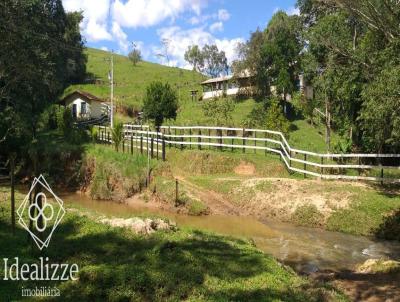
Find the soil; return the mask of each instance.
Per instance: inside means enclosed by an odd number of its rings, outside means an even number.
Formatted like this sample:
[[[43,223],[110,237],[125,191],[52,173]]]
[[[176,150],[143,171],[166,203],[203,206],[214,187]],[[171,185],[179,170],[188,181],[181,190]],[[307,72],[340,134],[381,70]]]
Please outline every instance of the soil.
[[[221,194],[211,190],[207,190],[196,185],[188,181],[182,177],[176,177],[179,181],[185,184],[189,194],[194,196],[198,198],[207,205],[210,210],[210,214],[219,215],[241,215],[240,210],[236,207]]]
[[[351,186],[358,186],[367,187],[363,183],[331,181],[321,187],[321,180],[300,180],[284,178],[263,178],[257,177],[255,166],[245,162],[241,162],[234,170],[236,177],[223,177],[212,179],[218,187],[218,181],[241,181],[239,185],[232,187],[231,192],[224,194],[218,192],[217,188],[210,187],[206,189],[195,184],[186,178],[184,172],[174,176],[184,184],[188,194],[200,200],[209,207],[211,215],[222,215],[251,216],[259,218],[274,218],[283,221],[289,220],[298,207],[314,205],[321,214],[324,220],[336,209],[348,207],[353,193],[342,190],[337,190],[338,187]],[[384,301],[389,302],[400,301],[400,273],[390,274],[363,273],[354,271],[345,271],[343,272],[318,272],[309,276],[316,281],[329,281],[335,287],[339,288],[353,301]],[[178,210],[172,205],[151,200],[145,203],[149,207],[153,207],[176,211]],[[134,202],[134,197],[127,202]]]
[[[331,281],[334,286],[339,289],[353,301],[380,302],[400,302],[400,288],[399,284],[400,280],[400,272],[391,274],[371,273],[360,273],[349,271],[336,273],[330,272],[321,272],[311,275],[312,279],[320,281]]]
[[[256,169],[254,165],[249,163],[244,162],[242,161],[234,170],[235,174],[240,175],[253,175],[256,173]]]

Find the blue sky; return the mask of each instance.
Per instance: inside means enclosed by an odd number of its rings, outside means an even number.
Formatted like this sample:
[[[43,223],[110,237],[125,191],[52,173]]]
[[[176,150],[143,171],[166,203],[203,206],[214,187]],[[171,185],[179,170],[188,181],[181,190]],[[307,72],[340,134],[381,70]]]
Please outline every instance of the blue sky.
[[[225,51],[230,63],[235,57],[237,43],[246,41],[249,37],[250,32],[256,30],[257,27],[264,28],[274,13],[280,9],[290,14],[298,13],[295,7],[295,0],[250,0],[246,1],[240,0],[63,0],[64,6],[67,11],[83,11],[84,19],[81,25],[82,32],[87,42],[87,46],[115,51],[122,54],[127,54],[132,48],[133,42],[141,51],[144,59],[150,61],[172,66],[191,68],[183,59],[185,51],[189,45],[196,44],[202,46],[206,44],[216,44],[218,48]],[[168,53],[169,60],[159,54]],[[165,46],[161,41],[165,40]]]

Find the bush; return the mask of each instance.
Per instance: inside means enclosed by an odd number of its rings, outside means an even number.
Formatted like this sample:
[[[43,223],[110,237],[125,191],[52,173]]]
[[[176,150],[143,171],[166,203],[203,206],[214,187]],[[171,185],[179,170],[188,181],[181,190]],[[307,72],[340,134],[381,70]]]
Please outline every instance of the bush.
[[[160,127],[165,119],[175,119],[177,114],[178,107],[177,98],[176,92],[171,87],[168,83],[163,84],[162,82],[153,82],[147,87],[145,96],[143,109],[144,117],[154,122],[155,126]]]
[[[266,113],[266,125],[265,123],[266,128],[270,130],[279,131],[287,135],[289,132],[290,127],[290,123],[283,114],[282,109],[277,99],[271,99]]]
[[[124,134],[123,127],[123,123],[119,122],[117,122],[113,127],[111,132],[112,136],[112,140],[116,151],[118,152],[122,141],[123,144]]]
[[[322,225],[323,221],[323,215],[320,213],[315,205],[306,205],[297,207],[292,216],[292,220],[296,223],[300,225],[306,226],[317,227]]]
[[[229,126],[233,125],[233,119],[232,114],[235,108],[235,103],[232,99],[228,98],[222,98],[218,99],[213,99],[204,103],[202,107],[204,114],[210,121],[213,125],[218,126]]]
[[[117,153],[109,147],[96,145],[90,145],[86,151],[84,163],[82,167],[82,174],[84,178],[82,181],[83,185],[83,190],[89,189],[91,197],[96,199],[122,201],[126,198],[130,197],[136,193],[140,192],[146,181],[147,173],[147,157],[140,154]],[[151,168],[155,165],[151,162]]]

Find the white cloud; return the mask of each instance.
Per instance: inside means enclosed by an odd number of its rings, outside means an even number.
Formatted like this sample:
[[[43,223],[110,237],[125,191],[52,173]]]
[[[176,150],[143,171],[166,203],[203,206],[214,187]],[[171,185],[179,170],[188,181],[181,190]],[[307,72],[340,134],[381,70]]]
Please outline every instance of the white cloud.
[[[230,15],[228,11],[225,9],[220,9],[218,12],[218,19],[221,21],[226,21],[230,19]]]
[[[84,19],[81,24],[81,29],[85,37],[89,42],[93,42],[103,40],[111,40],[112,38],[111,34],[107,31],[107,22],[109,15],[110,4],[110,0],[63,0],[63,5],[66,11],[83,11]]]
[[[217,23],[213,23],[209,28],[212,33],[219,31],[223,31],[223,29],[224,27],[222,22],[215,22]]]
[[[145,45],[143,41],[133,41],[134,46],[138,49],[139,49],[142,57],[145,60],[149,59],[151,55],[151,50],[147,47]]]
[[[170,59],[169,65],[182,67],[187,69],[191,69],[191,67],[184,59],[184,54],[190,45],[198,45],[202,47],[206,44],[216,44],[219,49],[225,51],[229,65],[236,57],[236,50],[238,42],[244,42],[244,38],[226,39],[218,39],[209,32],[203,27],[199,27],[186,30],[176,26],[159,29],[158,34],[161,39],[166,39],[169,41],[168,52]],[[154,55],[164,52],[163,51],[162,47],[153,47],[152,51]],[[161,59],[161,64],[167,64],[165,57]]]
[[[180,14],[186,11],[191,11],[198,15],[200,15],[202,8],[207,4],[208,0],[128,0],[126,3],[121,0],[115,0],[112,10],[113,10],[113,18],[120,26],[129,27],[147,27],[158,24],[168,18],[175,19]]]
[[[112,27],[112,32],[114,39],[115,40],[116,40],[119,46],[119,49],[121,53],[127,53],[129,48],[129,44],[127,35],[121,28],[118,23],[114,21]]]
[[[195,16],[194,16],[189,19],[189,23],[192,25],[196,25],[200,23],[200,21],[201,21],[199,17]]]
[[[108,51],[108,48],[105,46],[101,47],[100,49],[104,51]]]
[[[288,15],[290,16],[293,15],[300,15],[300,12],[298,8],[294,7],[291,7],[283,11]],[[275,7],[274,11],[273,9],[273,14],[277,13],[278,11],[282,11],[284,10],[279,7]]]
[[[291,7],[287,10],[286,9],[286,13],[289,15],[300,15],[300,13],[299,8]]]

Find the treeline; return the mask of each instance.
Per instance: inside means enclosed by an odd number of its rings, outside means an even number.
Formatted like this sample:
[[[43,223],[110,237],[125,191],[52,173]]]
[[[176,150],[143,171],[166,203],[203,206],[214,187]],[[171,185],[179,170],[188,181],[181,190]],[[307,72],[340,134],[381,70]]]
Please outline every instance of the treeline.
[[[82,17],[81,13],[65,13],[61,0],[26,0],[22,1],[10,0],[3,0],[0,5],[0,39],[1,43],[0,52],[0,156],[7,159],[17,157],[31,163],[32,172],[36,175],[39,148],[38,143],[38,133],[47,122],[43,120],[46,111],[58,98],[65,88],[72,83],[82,82],[86,73],[86,58],[83,52],[84,46],[79,27]],[[55,114],[46,114],[51,119]]]
[[[42,173],[48,175],[52,169],[61,168],[61,160],[67,157],[64,151],[57,143],[62,144],[49,139],[44,138],[40,135],[49,129],[57,121],[63,120],[63,128],[70,133],[74,131],[71,127],[67,130],[63,118],[56,118],[56,112],[51,105],[55,103],[65,88],[72,83],[79,82],[84,79],[86,72],[86,58],[82,51],[84,47],[79,27],[82,17],[81,13],[73,13],[67,14],[64,10],[61,0],[3,0],[0,5],[0,164],[8,163],[11,179],[11,200],[12,226],[15,231],[15,217],[14,178],[15,172],[20,171],[19,175],[29,179]],[[30,196],[31,203],[38,197],[38,206],[42,207],[41,187],[37,186]],[[38,221],[38,226],[43,226],[43,219],[41,216]],[[33,228],[33,220],[29,221],[29,229]]]
[[[341,152],[355,151],[389,153],[400,153],[400,7],[397,0],[367,0],[363,1],[343,0],[298,0],[297,5],[301,14],[290,16],[282,11],[277,12],[264,30],[257,29],[246,43],[239,46],[239,59],[232,66],[236,73],[246,70],[255,75],[252,81],[256,91],[256,99],[267,107],[272,94],[281,96],[281,101],[286,105],[287,96],[296,94],[299,75],[303,75],[306,82],[313,87],[314,95],[312,100],[301,99],[299,103],[303,114],[310,118],[314,114],[313,109],[318,108],[324,115],[327,145],[330,150],[330,132],[332,128],[342,136]]]

